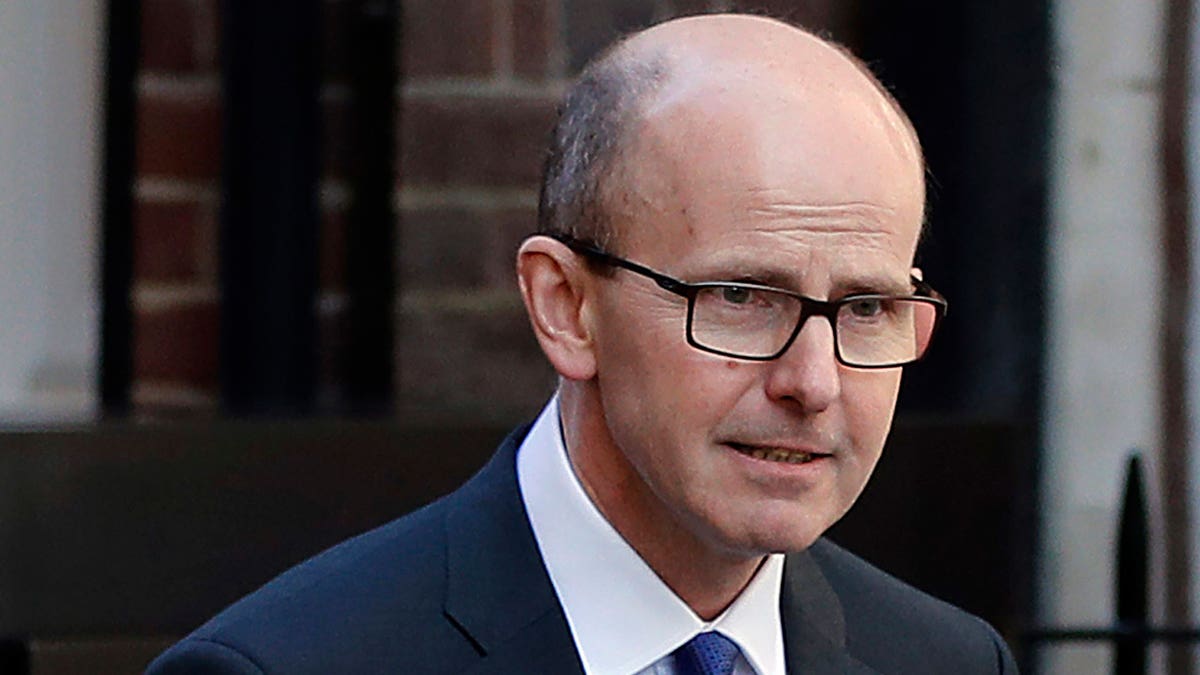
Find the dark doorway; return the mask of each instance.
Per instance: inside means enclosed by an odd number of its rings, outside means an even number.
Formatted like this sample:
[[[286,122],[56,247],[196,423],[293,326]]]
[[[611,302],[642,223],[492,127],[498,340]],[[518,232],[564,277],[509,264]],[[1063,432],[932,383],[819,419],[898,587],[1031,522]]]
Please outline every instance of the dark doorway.
[[[882,0],[859,0],[845,18],[843,39],[872,66],[913,119],[926,153],[929,190],[928,229],[916,259],[927,280],[950,300],[949,315],[928,360],[906,370],[892,444],[863,500],[839,531],[854,549],[932,592],[988,616],[1014,641],[1034,616],[1033,578],[1037,531],[1037,485],[1044,346],[1047,147],[1050,90],[1049,12],[1046,0],[1024,0],[1008,3],[964,3],[951,0],[899,3]]]
[[[948,413],[1032,423],[1040,408],[1043,340],[1046,149],[1050,86],[1048,43],[1048,10],[1045,0],[1026,0],[1010,3],[963,3],[947,0],[913,3],[861,0],[854,32],[859,53],[872,64],[913,119],[925,147],[930,187],[930,226],[917,258],[929,281],[950,299],[950,316],[928,361],[907,373],[900,406],[903,411]]]

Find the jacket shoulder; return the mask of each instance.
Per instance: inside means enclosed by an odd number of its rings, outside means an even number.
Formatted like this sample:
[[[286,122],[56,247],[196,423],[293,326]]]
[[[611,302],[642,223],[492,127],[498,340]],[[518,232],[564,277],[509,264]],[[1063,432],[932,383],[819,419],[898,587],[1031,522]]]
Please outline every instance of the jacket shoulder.
[[[454,535],[459,547],[473,547],[483,529],[504,540],[478,544],[512,548],[504,537],[523,523],[515,472],[515,450],[528,430],[528,425],[512,431],[489,462],[459,489],[421,509],[333,547],[291,569],[226,609],[150,664],[150,675],[206,673],[254,674],[261,672],[310,673],[461,673],[480,656],[479,646],[447,612],[451,547],[449,529],[453,514],[504,511],[483,525]],[[486,566],[460,569],[460,576],[492,571]]]
[[[973,615],[913,587],[827,540],[821,539],[808,551],[838,596],[844,616],[846,647],[856,658],[882,673],[953,673],[957,674],[1016,673],[1016,667],[1006,643],[988,623]]]
[[[257,673],[395,672],[396,666],[416,657],[434,663],[456,663],[456,654],[475,654],[469,642],[443,618],[442,603],[445,575],[444,519],[449,496],[415,512],[339,544],[290,569],[232,605],[155,660],[147,672],[153,675],[180,673]],[[418,652],[398,638],[406,633],[424,636]]]

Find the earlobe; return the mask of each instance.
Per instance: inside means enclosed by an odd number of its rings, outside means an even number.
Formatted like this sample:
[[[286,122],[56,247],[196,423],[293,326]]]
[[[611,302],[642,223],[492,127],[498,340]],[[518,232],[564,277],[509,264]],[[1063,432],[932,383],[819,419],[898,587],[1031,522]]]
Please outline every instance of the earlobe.
[[[545,236],[534,236],[527,239],[520,247],[517,258],[517,275],[524,304],[536,337],[547,358],[562,377],[574,380],[589,380],[595,375],[595,363],[590,316],[583,269],[576,255],[559,242]]]

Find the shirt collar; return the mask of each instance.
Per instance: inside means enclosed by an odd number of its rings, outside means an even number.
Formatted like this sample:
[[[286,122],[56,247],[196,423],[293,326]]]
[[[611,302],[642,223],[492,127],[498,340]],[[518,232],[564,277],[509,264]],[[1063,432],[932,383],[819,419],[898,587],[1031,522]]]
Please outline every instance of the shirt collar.
[[[520,491],[543,559],[563,609],[587,673],[636,673],[673,651],[702,631],[717,630],[736,642],[749,663],[762,675],[784,673],[784,655],[779,605],[784,556],[778,554],[769,556],[746,588],[726,611],[709,623],[701,619],[675,595],[605,519],[587,495],[570,465],[561,431],[557,394],[547,405],[518,450],[517,468]]]

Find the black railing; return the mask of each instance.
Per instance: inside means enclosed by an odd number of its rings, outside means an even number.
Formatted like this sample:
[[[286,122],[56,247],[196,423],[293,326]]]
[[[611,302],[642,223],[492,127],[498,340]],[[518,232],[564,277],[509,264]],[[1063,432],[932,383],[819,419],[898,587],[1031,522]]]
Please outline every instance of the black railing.
[[[1116,581],[1115,585],[1116,619],[1113,625],[1105,627],[1083,627],[1077,626],[1041,627],[1027,631],[1022,637],[1023,671],[1027,675],[1035,671],[1037,651],[1040,646],[1067,643],[1106,643],[1115,647],[1112,672],[1116,675],[1143,675],[1148,672],[1148,654],[1150,645],[1157,643],[1177,644],[1182,643],[1200,644],[1200,628],[1166,627],[1152,625],[1149,620],[1148,601],[1148,572],[1147,565],[1149,534],[1147,526],[1147,508],[1141,458],[1135,451],[1128,461],[1118,534],[1116,557]]]
[[[133,270],[133,227],[136,119],[137,103],[136,85],[140,44],[141,4],[140,0],[109,0],[107,8],[104,157],[103,166],[101,289],[100,363],[98,383],[102,409],[106,416],[121,417],[129,412],[133,368],[131,287]]]

